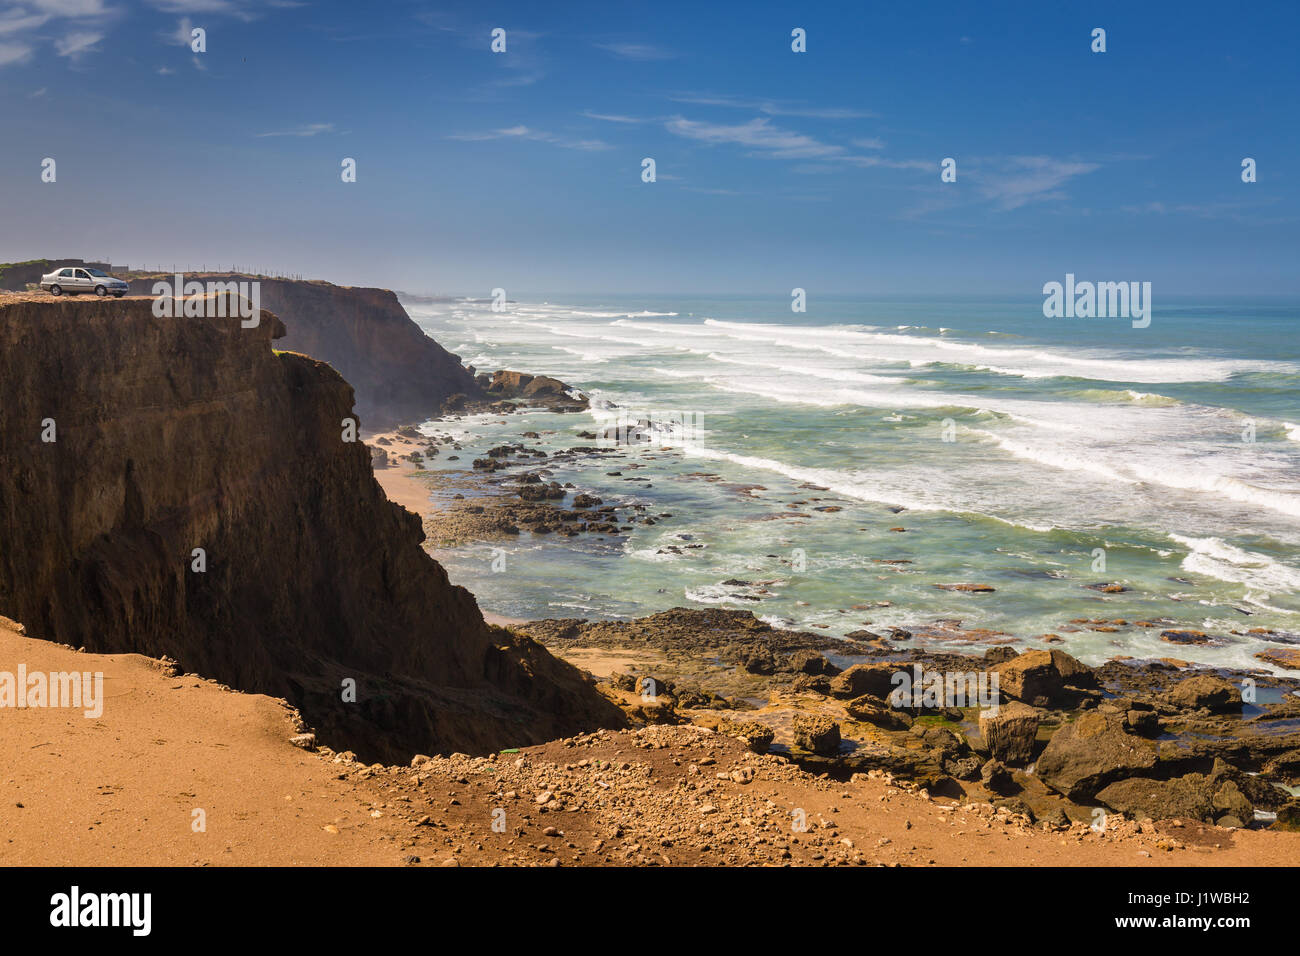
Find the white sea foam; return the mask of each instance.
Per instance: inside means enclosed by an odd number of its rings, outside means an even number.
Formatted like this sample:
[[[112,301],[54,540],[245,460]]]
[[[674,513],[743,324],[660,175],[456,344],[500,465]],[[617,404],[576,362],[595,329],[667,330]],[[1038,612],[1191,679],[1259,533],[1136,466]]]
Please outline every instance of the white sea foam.
[[[1088,355],[1066,354],[1039,348],[996,348],[970,342],[884,333],[865,333],[837,328],[812,328],[732,322],[710,319],[705,324],[740,340],[764,341],[790,348],[826,350],[834,354],[855,354],[861,358],[878,361],[903,361],[915,365],[962,362],[1002,374],[1029,377],[1079,377],[1121,382],[1183,382],[1222,381],[1241,371],[1295,371],[1295,367],[1288,363],[1259,360],[1235,360],[1211,358],[1133,358],[1096,352]]]
[[[1186,571],[1216,578],[1223,581],[1242,584],[1250,588],[1271,592],[1300,590],[1300,568],[1291,567],[1266,555],[1244,550],[1215,537],[1200,538],[1171,533],[1167,537],[1190,551],[1180,566]]]

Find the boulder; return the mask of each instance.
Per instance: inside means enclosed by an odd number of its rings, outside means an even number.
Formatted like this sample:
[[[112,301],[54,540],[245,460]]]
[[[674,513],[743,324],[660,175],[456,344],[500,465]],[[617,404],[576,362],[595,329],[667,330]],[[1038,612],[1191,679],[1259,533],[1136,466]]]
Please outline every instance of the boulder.
[[[1110,783],[1148,771],[1156,764],[1158,749],[1153,742],[1127,732],[1124,716],[1112,707],[1085,712],[1074,721],[1063,725],[1055,732],[1037,761],[1036,772],[1047,785],[1073,799],[1090,799]]]
[[[1226,680],[1209,674],[1199,674],[1184,679],[1176,684],[1163,695],[1165,700],[1177,707],[1184,709],[1196,709],[1205,708],[1217,712],[1240,710],[1242,706],[1242,696],[1237,686]]]
[[[993,759],[1014,765],[1023,765],[1032,761],[1041,714],[1037,709],[1014,700],[998,707],[995,712],[992,708],[981,711],[979,717],[979,728],[989,754]]]
[[[838,754],[840,742],[840,729],[838,723],[823,715],[799,713],[794,716],[793,725],[796,746],[812,753],[824,756],[833,756]]]
[[[998,675],[998,687],[1002,694],[1029,704],[1045,705],[1062,697],[1066,687],[1088,687],[1096,684],[1091,669],[1063,651],[1034,649],[993,667],[990,672]]]
[[[1214,794],[1212,802],[1216,820],[1220,821],[1220,825],[1225,825],[1221,821],[1224,816],[1229,816],[1241,821],[1250,821],[1254,819],[1254,807],[1233,781],[1225,781]],[[1236,826],[1241,827],[1239,822]]]
[[[1188,819],[1203,821],[1214,817],[1212,795],[1202,774],[1189,774],[1183,777],[1166,780],[1158,780],[1136,777],[1111,783],[1096,793],[1096,800],[1108,807],[1138,820],[1149,818],[1153,820]]]
[[[944,771],[956,779],[972,781],[980,777],[982,762],[980,758],[972,754],[962,757],[948,758],[942,761],[942,767]]]
[[[864,695],[849,702],[846,706],[846,711],[852,719],[873,725],[888,730],[906,730],[913,725],[913,718],[905,712],[890,708],[884,700],[868,695]]]
[[[1293,832],[1300,832],[1300,799],[1292,799],[1277,810],[1276,819],[1272,829]]]
[[[719,723],[717,730],[721,734],[737,738],[745,742],[746,746],[753,752],[762,754],[767,752],[774,738],[773,730],[765,725],[756,721],[738,721],[724,720]]]
[[[990,759],[980,767],[980,779],[985,788],[992,792],[1005,795],[1018,789],[1011,772],[1006,765],[995,759]]]
[[[1018,656],[1018,652],[1012,647],[1005,645],[997,645],[986,649],[983,656],[984,661],[987,665],[992,666],[1011,660]]]
[[[1258,652],[1254,656],[1260,660],[1285,669],[1300,670],[1300,648],[1292,647],[1278,647]]]
[[[822,675],[833,677],[837,675],[842,671],[821,654],[814,651],[800,651],[792,654],[787,662],[789,670],[813,676]]]
[[[886,700],[897,685],[893,677],[900,670],[897,664],[878,663],[854,665],[836,676],[831,683],[831,694],[837,698],[846,699],[869,695]]]
[[[1125,715],[1125,724],[1132,732],[1145,737],[1156,737],[1160,732],[1159,715],[1153,710],[1147,710],[1134,708],[1127,711]]]

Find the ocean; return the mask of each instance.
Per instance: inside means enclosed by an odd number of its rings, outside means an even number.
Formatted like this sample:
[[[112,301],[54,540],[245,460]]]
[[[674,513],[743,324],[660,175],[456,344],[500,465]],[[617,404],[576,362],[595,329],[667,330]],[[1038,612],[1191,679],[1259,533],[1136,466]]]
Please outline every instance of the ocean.
[[[1156,295],[1150,326],[1135,329],[1127,318],[1044,318],[1042,299],[809,297],[806,313],[792,313],[789,298],[644,295],[519,297],[496,312],[486,300],[404,301],[410,315],[435,339],[481,371],[506,368],[557,377],[593,396],[590,413],[470,417],[450,424],[465,447],[459,463],[436,459],[431,468],[462,467],[489,447],[537,430],[543,450],[592,443],[576,437],[630,417],[664,424],[653,443],[631,447],[627,459],[556,467],[552,477],[610,502],[640,503],[654,519],[618,542],[529,536],[438,552],[454,582],[470,587],[484,609],[512,617],[632,618],[675,606],[744,608],[777,625],[835,633],[921,627],[943,620],[1000,631],[1038,647],[1040,635],[1059,634],[1062,647],[1092,665],[1113,656],[1170,657],[1213,665],[1262,667],[1254,653],[1300,636],[1300,302],[1177,300]],[[1207,643],[1171,645],[1159,634],[1174,627],[1206,632]],[[988,585],[993,592],[972,593],[936,587],[958,583]],[[1096,631],[1080,621],[1124,621]]]

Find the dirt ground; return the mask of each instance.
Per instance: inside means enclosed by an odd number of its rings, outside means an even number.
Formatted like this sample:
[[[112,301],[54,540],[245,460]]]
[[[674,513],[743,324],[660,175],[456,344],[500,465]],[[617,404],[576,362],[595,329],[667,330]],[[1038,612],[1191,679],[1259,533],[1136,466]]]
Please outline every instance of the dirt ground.
[[[1289,865],[1300,856],[1300,834],[1221,830],[1214,827],[1122,824],[1101,836],[1079,823],[1070,829],[1046,830],[980,805],[963,807],[897,786],[880,774],[838,781],[805,773],[779,757],[751,754],[739,741],[692,727],[654,727],[632,732],[605,732],[485,758],[440,757],[407,768],[367,766],[328,751],[310,752],[292,745],[294,714],[283,701],[232,691],[193,676],[171,676],[155,661],[136,655],[93,655],[29,638],[0,623],[0,672],[102,672],[105,704],[97,719],[72,708],[0,708],[0,864],[7,865],[801,865]]]

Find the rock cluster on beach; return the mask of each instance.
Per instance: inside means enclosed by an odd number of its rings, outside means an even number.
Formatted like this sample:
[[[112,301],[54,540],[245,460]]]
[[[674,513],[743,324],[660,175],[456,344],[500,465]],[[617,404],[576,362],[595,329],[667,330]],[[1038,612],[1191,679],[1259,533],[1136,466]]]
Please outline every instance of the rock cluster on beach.
[[[669,724],[694,722],[737,737],[759,753],[775,746],[806,768],[836,772],[887,771],[936,793],[999,801],[1032,818],[1083,817],[1094,806],[1138,820],[1179,818],[1237,828],[1255,824],[1257,811],[1277,815],[1282,828],[1296,813],[1291,795],[1279,786],[1300,784],[1300,733],[1289,729],[1300,701],[1289,695],[1249,716],[1243,715],[1243,680],[1290,692],[1294,683],[1262,675],[1184,671],[1164,663],[1117,662],[1093,669],[1058,649],[1025,651],[998,646],[983,657],[877,648],[869,640],[845,641],[772,627],[744,611],[675,609],[629,622],[543,620],[519,626],[562,656],[585,648],[644,659],[645,672],[663,689],[653,710],[639,708],[633,719]],[[998,678],[997,707],[912,706],[891,701],[891,693],[914,665],[948,674],[981,673]],[[605,687],[612,698],[629,706],[630,679],[614,673]],[[850,666],[832,664],[827,653]]]

